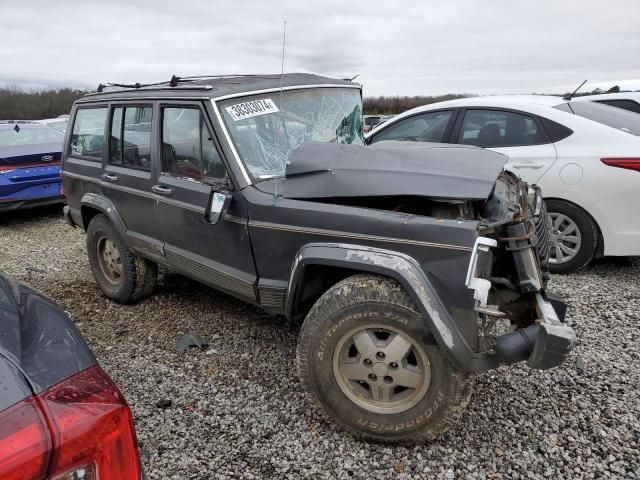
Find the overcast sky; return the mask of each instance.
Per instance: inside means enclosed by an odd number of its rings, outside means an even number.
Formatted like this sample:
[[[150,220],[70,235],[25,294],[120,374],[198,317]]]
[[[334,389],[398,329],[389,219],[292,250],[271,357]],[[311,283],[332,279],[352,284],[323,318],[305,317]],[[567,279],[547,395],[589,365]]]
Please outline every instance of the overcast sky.
[[[498,93],[564,92],[589,78],[588,90],[616,85],[640,90],[640,0],[455,0],[435,1],[403,0],[333,1],[276,0],[268,1],[230,0],[113,0],[101,2],[88,0],[0,0],[0,84],[95,88],[99,82],[143,82],[169,79],[172,74],[271,73],[280,72],[283,19],[287,20],[285,72],[303,71],[345,78],[359,74],[365,95],[387,94]]]

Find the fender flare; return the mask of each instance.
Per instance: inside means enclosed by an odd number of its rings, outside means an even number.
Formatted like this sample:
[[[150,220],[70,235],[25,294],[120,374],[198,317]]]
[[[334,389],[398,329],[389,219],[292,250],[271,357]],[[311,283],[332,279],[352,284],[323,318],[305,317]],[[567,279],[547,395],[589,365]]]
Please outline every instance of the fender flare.
[[[81,207],[89,207],[98,210],[106,216],[120,233],[125,243],[128,247],[131,247],[130,243],[126,234],[127,228],[112,202],[104,196],[93,193],[85,193],[80,201]],[[88,225],[84,225],[84,218],[83,220],[83,227],[86,232]]]
[[[287,317],[291,318],[294,300],[306,266],[311,265],[321,265],[343,267],[386,276],[397,280],[411,297],[433,335],[436,342],[449,359],[458,369],[466,371],[482,370],[493,367],[494,363],[488,358],[473,351],[459,329],[454,319],[449,313],[427,276],[414,258],[402,253],[368,246],[334,243],[310,243],[301,248],[296,255],[292,268],[286,297],[285,312]]]

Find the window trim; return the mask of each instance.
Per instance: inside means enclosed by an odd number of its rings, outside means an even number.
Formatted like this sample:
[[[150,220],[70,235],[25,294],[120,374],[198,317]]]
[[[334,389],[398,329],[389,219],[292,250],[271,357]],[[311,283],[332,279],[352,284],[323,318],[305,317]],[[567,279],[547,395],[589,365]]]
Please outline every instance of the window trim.
[[[459,142],[463,122],[467,112],[468,111],[478,110],[504,112],[518,114],[532,118],[535,122],[538,129],[544,137],[544,141],[530,144],[506,145],[499,145],[484,147],[479,147],[488,149],[495,148],[530,147],[544,145],[549,145],[553,143],[550,138],[546,130],[543,126],[537,114],[534,114],[520,110],[508,108],[496,107],[468,106],[460,109],[460,112],[451,136],[452,143],[460,145],[473,145],[471,144],[464,144]]]
[[[80,159],[104,166],[105,159],[104,154],[104,142],[108,129],[110,128],[109,123],[109,105],[104,103],[92,103],[94,104],[83,105],[78,105],[73,113],[71,127],[69,130],[68,141],[65,148],[66,158]],[[101,155],[99,159],[95,157],[83,155],[74,155],[71,147],[74,133],[75,125],[77,121],[78,112],[82,110],[94,110],[96,109],[105,109],[107,112],[103,133],[103,147]]]
[[[419,112],[400,118],[386,126],[367,138],[365,144],[369,145],[378,141],[386,141],[384,140],[376,140],[376,137],[394,126],[400,123],[415,117],[430,114],[446,112],[451,112],[451,116],[447,125],[444,130],[442,142],[436,142],[439,143],[452,143],[453,137],[452,133],[453,133],[461,109],[458,107],[449,107],[447,108],[442,108],[431,110],[427,110]]]
[[[153,147],[155,140],[153,127],[156,114],[153,102],[118,102],[109,104],[108,123],[108,129],[105,136],[108,140],[106,147],[107,153],[104,165],[106,167],[116,167],[151,174],[153,167]],[[121,120],[120,129],[122,148],[124,145],[124,120],[126,113],[126,109],[131,107],[134,108],[151,108],[152,113],[150,137],[150,164],[148,170],[132,167],[127,165],[111,163],[111,138],[113,118],[116,108],[123,108],[123,114]],[[124,162],[124,154],[122,159]]]
[[[202,176],[200,180],[189,177],[189,182],[194,182],[204,185],[208,184],[207,179],[213,181],[231,181],[230,169],[227,162],[220,144],[210,119],[206,111],[201,103],[197,101],[193,102],[186,100],[175,100],[171,101],[160,101],[158,104],[158,136],[159,160],[158,165],[159,171],[159,175],[166,175],[177,180],[182,180],[184,179],[171,173],[166,170],[163,155],[164,113],[164,108],[183,108],[196,109],[200,111],[200,117],[203,127],[206,128],[211,137],[211,140],[225,170],[225,176],[220,178],[206,176],[202,171]]]

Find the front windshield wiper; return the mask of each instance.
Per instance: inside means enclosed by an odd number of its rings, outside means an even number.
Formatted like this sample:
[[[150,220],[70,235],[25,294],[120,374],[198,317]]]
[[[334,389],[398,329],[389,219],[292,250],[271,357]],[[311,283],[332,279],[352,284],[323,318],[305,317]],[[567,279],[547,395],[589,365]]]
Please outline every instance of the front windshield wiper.
[[[258,176],[258,178],[255,183],[261,183],[261,182],[273,179],[280,179],[285,178],[285,174],[264,174],[266,175],[262,175]]]

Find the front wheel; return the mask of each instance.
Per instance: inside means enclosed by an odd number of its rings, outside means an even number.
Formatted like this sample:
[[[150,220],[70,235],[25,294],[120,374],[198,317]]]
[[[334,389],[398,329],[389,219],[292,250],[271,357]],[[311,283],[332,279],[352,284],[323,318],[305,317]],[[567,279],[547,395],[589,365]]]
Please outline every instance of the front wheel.
[[[398,283],[390,279],[369,275],[355,275],[340,282],[326,292],[313,307],[304,322],[300,334],[297,353],[297,368],[303,387],[332,421],[361,439],[389,442],[423,441],[437,438],[455,423],[468,403],[473,388],[473,376],[457,371],[444,356],[409,297]]]

